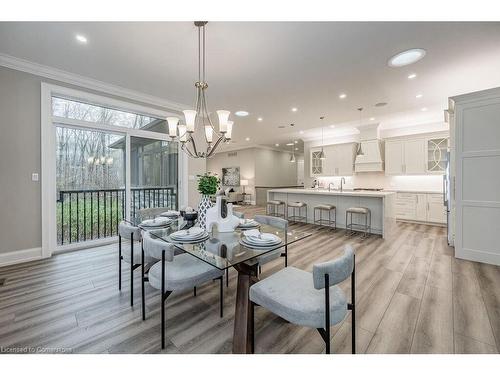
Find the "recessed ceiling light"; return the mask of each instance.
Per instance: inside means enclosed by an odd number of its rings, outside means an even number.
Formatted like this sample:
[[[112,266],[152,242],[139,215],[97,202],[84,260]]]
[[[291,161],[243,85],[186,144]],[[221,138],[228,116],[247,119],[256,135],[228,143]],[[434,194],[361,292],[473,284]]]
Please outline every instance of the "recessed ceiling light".
[[[347,95],[345,93],[341,93],[339,96],[340,99],[345,99]]]
[[[420,110],[424,112],[428,110],[426,109],[428,108],[424,107]]]
[[[423,97],[423,95],[421,94],[417,94],[416,97],[418,99]]]
[[[296,144],[299,142],[296,140],[293,142]]]
[[[334,127],[335,129],[335,125],[330,125],[329,127],[333,129]]]
[[[292,108],[291,109],[292,112],[296,112],[299,110],[295,107],[294,107]]]
[[[372,117],[368,120],[373,121],[376,119],[373,117]]]
[[[241,117],[245,117],[249,115],[249,112],[245,111],[236,111],[235,114],[236,116]]]
[[[295,150],[299,150],[300,149],[296,147]]]
[[[304,134],[304,131],[302,130],[299,131],[300,134]]]
[[[279,147],[279,144],[277,143],[274,145],[277,147]]]
[[[408,65],[417,62],[425,56],[426,52],[424,49],[412,49],[401,52],[390,58],[387,64],[392,67],[400,67]]]
[[[287,143],[286,146],[292,146],[295,144],[293,143]]]
[[[260,122],[264,120],[262,119],[264,118],[260,117],[256,120]]]
[[[77,34],[75,37],[77,41],[81,43],[86,44],[88,41],[86,37],[80,34]]]
[[[246,141],[250,141],[250,138],[248,137],[245,138]]]
[[[412,74],[408,75],[408,79],[413,79],[417,77],[417,74],[415,73],[410,73]]]

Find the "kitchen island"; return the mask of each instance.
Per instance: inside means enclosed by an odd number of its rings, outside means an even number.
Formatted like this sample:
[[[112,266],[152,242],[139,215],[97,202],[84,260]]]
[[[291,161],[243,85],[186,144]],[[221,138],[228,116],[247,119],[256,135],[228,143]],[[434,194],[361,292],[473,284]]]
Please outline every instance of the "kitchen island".
[[[307,219],[308,223],[314,223],[313,212],[313,208],[318,205],[323,204],[330,204],[336,206],[337,228],[345,228],[345,214],[348,207],[365,207],[371,209],[371,232],[377,234],[382,235],[383,238],[387,238],[391,235],[395,228],[396,217],[395,212],[396,196],[396,192],[380,191],[328,190],[324,189],[300,189],[287,188],[283,189],[273,189],[268,191],[268,200],[280,200],[286,203],[302,201],[307,204]],[[359,215],[353,215],[353,223],[360,224],[364,224],[364,219]],[[303,208],[301,214],[305,214]]]

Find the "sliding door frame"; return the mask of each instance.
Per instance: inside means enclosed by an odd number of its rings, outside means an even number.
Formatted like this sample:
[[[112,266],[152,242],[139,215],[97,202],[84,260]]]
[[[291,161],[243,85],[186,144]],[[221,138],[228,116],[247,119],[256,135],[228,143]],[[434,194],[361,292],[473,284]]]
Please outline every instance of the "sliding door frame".
[[[131,157],[130,153],[131,145],[131,137],[137,137],[170,142],[168,134],[159,133],[146,130],[129,128],[56,116],[52,116],[52,97],[54,96],[123,111],[164,119],[169,116],[180,116],[176,111],[170,112],[115,99],[105,95],[98,95],[87,92],[42,82],[41,87],[41,197],[42,209],[41,213],[42,233],[42,258],[50,257],[56,251],[72,250],[115,241],[115,238],[108,238],[60,246],[57,245],[56,208],[56,126],[60,125],[79,129],[108,132],[125,136],[125,212],[126,218],[130,218],[131,188],[130,167]],[[184,177],[187,173],[187,158],[180,151],[179,146],[178,169],[178,202],[184,202],[187,198],[187,181]]]

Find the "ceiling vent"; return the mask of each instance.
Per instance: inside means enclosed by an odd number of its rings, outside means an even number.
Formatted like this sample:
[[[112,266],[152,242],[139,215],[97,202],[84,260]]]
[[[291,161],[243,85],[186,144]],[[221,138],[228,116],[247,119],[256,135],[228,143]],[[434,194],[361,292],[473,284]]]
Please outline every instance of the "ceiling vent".
[[[226,155],[229,157],[235,157],[237,156],[237,152],[230,152]]]

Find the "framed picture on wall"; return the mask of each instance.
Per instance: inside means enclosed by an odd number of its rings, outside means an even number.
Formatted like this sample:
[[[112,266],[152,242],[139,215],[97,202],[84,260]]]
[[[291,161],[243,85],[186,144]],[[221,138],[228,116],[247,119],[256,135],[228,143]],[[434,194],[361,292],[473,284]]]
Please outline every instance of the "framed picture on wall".
[[[229,167],[225,168],[222,168],[222,185],[225,186],[239,186],[240,184],[240,168],[238,167]]]

